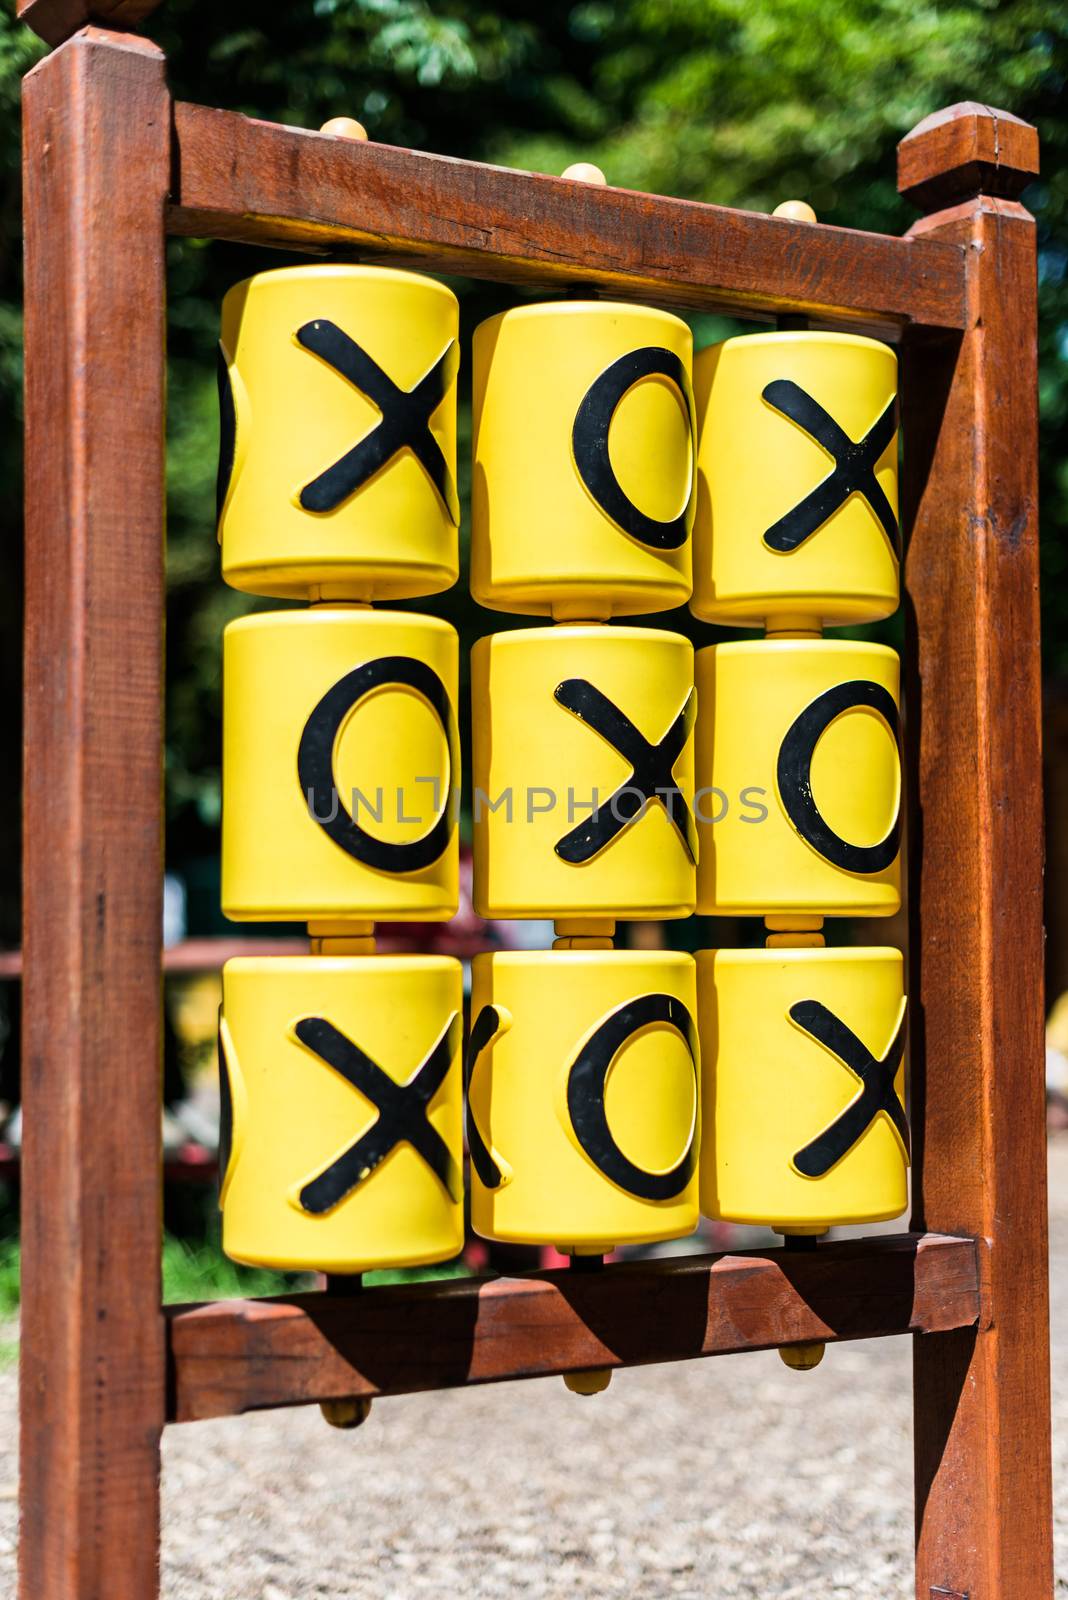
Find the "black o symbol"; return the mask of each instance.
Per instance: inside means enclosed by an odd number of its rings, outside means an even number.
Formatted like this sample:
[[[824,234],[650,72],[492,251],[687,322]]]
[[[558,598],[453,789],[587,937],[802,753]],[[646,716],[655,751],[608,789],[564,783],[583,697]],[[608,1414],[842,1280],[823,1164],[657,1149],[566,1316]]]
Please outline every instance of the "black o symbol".
[[[582,1150],[611,1181],[639,1198],[654,1201],[674,1200],[683,1192],[696,1166],[696,1120],[687,1149],[676,1166],[666,1173],[652,1173],[631,1161],[618,1146],[607,1121],[605,1091],[608,1070],[624,1045],[642,1029],[654,1024],[671,1028],[680,1035],[689,1053],[697,1092],[697,1052],[695,1025],[684,1003],[665,993],[654,993],[629,1001],[607,1017],[580,1051],[570,1069],[567,1082],[567,1104],[572,1126]]]
[[[442,680],[428,665],[411,657],[398,655],[377,658],[343,675],[323,696],[309,716],[300,739],[297,762],[301,790],[317,823],[339,848],[369,867],[396,874],[418,871],[437,861],[447,846],[455,821],[456,776],[458,769],[458,741],[453,709]],[[371,691],[382,686],[410,687],[430,705],[441,725],[449,750],[449,786],[443,810],[428,833],[413,842],[393,843],[378,839],[359,826],[337,793],[333,763],[334,746],[341,726],[353,708]]]
[[[878,713],[888,725],[896,744],[900,747],[900,723],[897,705],[886,688],[869,680],[852,680],[834,686],[821,694],[793,721],[780,746],[777,770],[778,791],[790,820],[799,834],[830,863],[846,871],[869,875],[886,870],[899,854],[901,829],[900,806],[887,836],[876,844],[861,847],[845,840],[830,827],[816,805],[811,788],[811,765],[818,739],[838,716],[848,710],[868,708]]]
[[[688,537],[693,484],[695,417],[691,383],[685,364],[675,353],[662,347],[648,346],[627,352],[611,364],[591,385],[578,408],[572,432],[572,452],[580,478],[599,506],[622,530],[642,544],[661,551],[680,548]],[[610,427],[617,408],[627,392],[641,379],[661,375],[675,384],[685,404],[689,421],[691,452],[691,482],[684,509],[677,517],[662,522],[642,512],[624,492],[611,463],[608,445]]]

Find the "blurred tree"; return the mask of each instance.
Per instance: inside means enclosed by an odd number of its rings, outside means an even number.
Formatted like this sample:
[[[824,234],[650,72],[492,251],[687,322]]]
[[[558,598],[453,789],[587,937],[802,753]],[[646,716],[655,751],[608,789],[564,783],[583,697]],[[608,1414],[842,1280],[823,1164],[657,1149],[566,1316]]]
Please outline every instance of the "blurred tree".
[[[822,0],[577,0],[503,0],[495,9],[466,0],[307,0],[265,10],[256,0],[167,0],[145,28],[166,48],[176,95],[314,128],[332,114],[356,115],[376,139],[555,172],[579,157],[599,162],[614,183],[764,210],[789,197],[807,197],[824,221],[900,233],[912,220],[894,185],[894,145],[925,113],[963,98],[1002,106],[1038,125],[1043,141],[1043,176],[1025,198],[1040,220],[1042,285],[1042,467],[1046,656],[1049,671],[1068,674],[1068,466],[1062,446],[1068,396],[1068,133],[1061,113],[1068,57],[1067,0]],[[215,421],[213,348],[219,300],[228,284],[265,263],[262,254],[232,246],[176,241],[171,245],[168,692],[168,848],[173,862],[212,852],[217,824],[219,635],[224,621],[248,605],[219,582],[213,533]],[[20,545],[17,83],[40,49],[24,29],[0,22],[0,298],[0,449],[8,483],[0,587],[0,671],[5,704],[17,704]],[[10,776],[0,796],[0,942],[16,936],[18,731],[12,710],[0,732],[0,760]],[[469,631],[485,630],[487,620],[459,588],[439,606]],[[464,290],[464,330],[508,299],[494,289]],[[705,343],[714,331],[705,318],[697,336]]]

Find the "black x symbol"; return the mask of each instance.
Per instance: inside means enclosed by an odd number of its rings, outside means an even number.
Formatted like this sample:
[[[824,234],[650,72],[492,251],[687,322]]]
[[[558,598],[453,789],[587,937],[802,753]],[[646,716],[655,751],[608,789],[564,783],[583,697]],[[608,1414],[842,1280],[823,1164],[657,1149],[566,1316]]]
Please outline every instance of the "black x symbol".
[[[763,540],[769,548],[784,553],[792,552],[822,526],[854,492],[864,495],[896,552],[899,546],[897,519],[876,477],[875,467],[897,429],[894,398],[861,441],[854,442],[818,401],[791,379],[772,380],[762,391],[762,398],[785,417],[801,426],[834,460],[834,469],[814,490],[764,533]]]
[[[793,1156],[793,1165],[802,1175],[815,1178],[824,1176],[854,1145],[881,1111],[888,1115],[904,1146],[906,1157],[910,1156],[910,1133],[904,1109],[894,1089],[894,1080],[903,1055],[905,1040],[905,1013],[885,1056],[878,1060],[846,1025],[819,1001],[808,999],[791,1006],[789,1017],[816,1041],[835,1054],[862,1082],[862,1091],[830,1126]]]
[[[457,492],[442,451],[429,428],[429,420],[457,374],[458,358],[455,341],[451,341],[439,359],[409,392],[401,389],[364,349],[331,321],[317,320],[305,324],[296,332],[299,343],[332,367],[372,401],[383,414],[380,423],[341,458],[303,488],[299,496],[302,508],[315,512],[331,512],[367,482],[404,447],[409,448],[422,465],[456,526],[460,522]]]
[[[474,1117],[471,1098],[471,1087],[476,1067],[482,1054],[509,1024],[502,1028],[502,1019],[497,1007],[484,1004],[471,1027],[465,1069],[465,1087],[467,1106],[467,1140],[471,1162],[482,1185],[491,1190],[502,1187],[512,1172],[502,1173],[501,1165],[491,1152]]]
[[[602,807],[595,806],[589,817],[556,842],[555,853],[569,864],[582,864],[599,854],[654,799],[663,804],[692,861],[697,860],[697,838],[691,812],[671,772],[686,743],[696,718],[696,694],[692,688],[682,709],[658,745],[651,745],[622,711],[607,696],[587,680],[576,678],[563,681],[554,692],[556,701],[603,737],[616,751],[633,765],[631,774]]]
[[[378,1167],[399,1143],[408,1142],[432,1169],[454,1201],[462,1197],[462,1175],[443,1138],[428,1120],[427,1107],[448,1073],[457,1046],[461,1020],[455,1011],[428,1056],[406,1083],[398,1084],[368,1055],[324,1017],[308,1017],[299,1021],[294,1028],[297,1039],[369,1099],[380,1113],[373,1125],[329,1166],[300,1190],[300,1205],[305,1211],[318,1216],[334,1208]]]

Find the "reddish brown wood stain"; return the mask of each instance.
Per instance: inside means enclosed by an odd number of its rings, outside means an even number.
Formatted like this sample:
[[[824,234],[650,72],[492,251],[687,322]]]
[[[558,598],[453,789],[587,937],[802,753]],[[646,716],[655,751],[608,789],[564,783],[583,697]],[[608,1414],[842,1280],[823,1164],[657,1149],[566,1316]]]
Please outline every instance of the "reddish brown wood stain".
[[[656,303],[768,315],[790,310],[874,328],[894,339],[905,320],[957,329],[964,324],[964,255],[957,245],[895,239],[520,172],[258,122],[235,114],[180,103],[175,108],[178,182],[168,224],[173,231],[323,251],[344,247],[376,260],[403,259],[425,269],[562,288],[577,281]]]
[[[16,16],[50,44],[57,46],[89,22],[114,27],[134,27],[158,7],[160,0],[44,0],[43,0],[17,0]]]
[[[284,1300],[169,1308],[167,1314],[172,1373],[170,1418],[181,1421],[347,1395],[377,1396],[581,1370],[693,1358],[799,1342],[865,1338],[912,1331],[930,1333],[974,1325],[980,1313],[978,1264],[972,1240],[904,1236],[828,1245],[818,1252],[701,1256],[616,1268],[594,1276],[555,1271],[523,1279],[449,1281],[425,1286],[370,1290],[348,1298],[303,1295]]]
[[[159,1437],[164,1417],[164,1353],[160,1295],[160,984],[162,760],[164,198],[169,175],[168,106],[162,55],[142,40],[89,32],[40,62],[24,81],[26,428],[25,836],[21,1406],[23,1443],[20,1578],[22,1600],[144,1600],[157,1591]]]
[[[960,243],[968,255],[968,318],[962,339],[908,341],[904,364],[908,622],[907,703],[912,808],[910,977],[915,1154],[914,1226],[982,1237],[989,1314],[982,1331],[915,1342],[915,1409],[918,1595],[940,1585],[980,1600],[1052,1594],[1047,1248],[1043,1048],[1042,818],[1037,540],[1036,256],[1034,219],[1014,200],[978,197],[919,223],[912,233]],[[930,132],[932,165],[947,158],[940,124]],[[909,171],[923,171],[921,148],[909,157]]]

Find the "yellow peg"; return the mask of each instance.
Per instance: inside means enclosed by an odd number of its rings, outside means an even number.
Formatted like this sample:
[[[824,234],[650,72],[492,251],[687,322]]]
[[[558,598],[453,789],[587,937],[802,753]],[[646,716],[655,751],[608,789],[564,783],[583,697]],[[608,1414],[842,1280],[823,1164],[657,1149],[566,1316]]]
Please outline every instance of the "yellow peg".
[[[600,168],[590,162],[577,162],[567,167],[562,174],[563,178],[607,187],[607,178]]]
[[[357,1397],[348,1399],[320,1401],[320,1410],[324,1419],[330,1426],[344,1430],[354,1429],[362,1425],[371,1413],[372,1401],[370,1397]]]
[[[338,116],[329,119],[322,125],[319,131],[324,134],[332,136],[366,142],[369,138],[367,131],[363,125],[354,118],[343,116]]]
[[[604,1392],[609,1386],[612,1376],[611,1369],[584,1369],[562,1375],[564,1384],[571,1393],[588,1396]]]
[[[794,199],[782,202],[774,209],[772,216],[800,222],[816,223],[818,219],[814,210],[806,201]]]
[[[812,1370],[821,1363],[825,1352],[825,1346],[823,1342],[814,1341],[788,1346],[779,1347],[778,1354],[785,1365],[794,1370],[803,1372]]]

